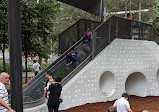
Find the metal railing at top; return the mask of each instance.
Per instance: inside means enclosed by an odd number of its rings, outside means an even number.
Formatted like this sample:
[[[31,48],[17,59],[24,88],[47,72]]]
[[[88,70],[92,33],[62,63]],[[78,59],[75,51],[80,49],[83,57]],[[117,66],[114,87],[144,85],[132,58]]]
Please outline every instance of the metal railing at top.
[[[126,39],[144,40],[146,40],[155,41],[158,45],[159,43],[159,34],[154,27],[150,24],[134,20],[126,19],[128,18],[123,18],[115,16],[113,16],[108,19],[108,20],[97,27],[93,32],[94,41],[93,48],[93,56],[95,56],[106,46],[110,44],[115,38]]]
[[[87,28],[91,28],[89,29],[93,30],[101,23],[99,22],[90,20],[82,19],[78,21],[67,29],[61,33],[59,35],[59,54],[62,54],[73,45],[82,38],[82,37],[84,33],[87,29]]]

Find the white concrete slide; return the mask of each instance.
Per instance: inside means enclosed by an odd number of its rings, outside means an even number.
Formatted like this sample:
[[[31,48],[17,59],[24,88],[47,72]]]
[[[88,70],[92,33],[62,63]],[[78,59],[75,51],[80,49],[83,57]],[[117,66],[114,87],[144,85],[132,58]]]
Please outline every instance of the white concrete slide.
[[[127,92],[131,95],[141,96],[142,97],[151,95],[154,96],[159,96],[159,71],[158,73],[159,65],[159,46],[155,42],[151,41],[131,40],[120,39],[116,39],[107,47],[93,60],[86,66],[71,80],[63,87],[62,96],[64,102],[60,105],[60,109],[63,110],[88,103],[100,102],[104,102],[113,100],[119,98],[123,92]]]

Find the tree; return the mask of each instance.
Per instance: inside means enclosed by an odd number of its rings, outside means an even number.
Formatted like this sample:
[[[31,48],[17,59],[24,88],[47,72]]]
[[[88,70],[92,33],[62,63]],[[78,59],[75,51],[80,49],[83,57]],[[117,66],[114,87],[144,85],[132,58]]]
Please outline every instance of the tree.
[[[52,19],[54,19],[59,6],[58,2],[57,2],[53,0],[44,0],[46,1],[41,0],[38,2],[35,0],[22,0],[21,3],[22,14],[21,18],[22,24],[21,23],[22,29],[22,48],[25,58],[25,66],[27,71],[27,57],[31,54],[29,53],[33,52],[38,55],[40,59],[44,58],[46,59],[48,58],[48,54],[50,54],[51,45],[50,40],[51,39],[50,35],[52,32],[51,28],[52,30],[53,24]],[[26,78],[27,76],[27,72],[26,73]],[[27,78],[26,81],[27,83]]]
[[[36,49],[36,51],[35,51],[39,56],[40,59],[45,58],[47,61],[48,57],[48,54],[52,53],[51,52],[51,41],[49,40],[53,40],[54,42],[54,37],[52,37],[54,32],[52,29],[53,29],[54,25],[55,24],[53,20],[54,20],[57,15],[57,14],[59,10],[60,5],[59,2],[53,0],[49,0],[47,1],[41,0],[37,6],[36,7],[37,12],[38,10],[37,18],[37,22],[36,20],[37,26],[37,31],[36,33],[38,38],[38,42],[37,40],[34,40],[35,44],[34,46]]]
[[[28,56],[33,49],[34,49],[33,46],[32,40],[36,37],[35,32],[36,28],[36,24],[34,22],[34,18],[36,18],[36,14],[35,7],[36,2],[35,1],[23,0],[21,2],[21,26],[22,30],[21,28],[22,36],[22,50],[24,54],[25,58],[25,63],[26,77],[26,81],[24,82],[27,82],[27,60]]]
[[[156,11],[156,17],[153,19],[151,19],[150,23],[152,23],[159,32],[159,1],[157,1],[157,4],[154,8],[155,13]]]
[[[80,9],[73,7],[73,6],[62,3],[60,3],[60,11],[56,19],[58,21],[55,21],[59,24],[58,25],[60,31],[58,31],[59,33],[63,31],[73,24],[74,23],[81,19],[87,19],[92,20],[99,21],[99,17],[96,16]]]
[[[9,47],[8,46],[8,38],[7,34],[8,30],[6,29],[8,29],[7,25],[8,27],[7,23],[8,25],[7,12],[7,1],[5,0],[1,0],[0,3],[0,16],[1,14],[0,18],[1,22],[0,20],[0,49],[2,50],[3,58],[3,71],[7,70],[5,68],[5,48]]]
[[[105,0],[105,4],[104,6],[106,7],[107,13],[121,11],[125,11],[125,9],[130,9],[130,8],[127,7],[131,7],[131,11],[132,10],[139,10],[139,0],[110,0],[112,1],[108,0]],[[149,19],[154,18],[155,14],[154,9],[155,4],[156,6],[156,1],[158,0],[141,0],[142,5],[141,8],[142,9],[148,9],[151,11],[147,12],[142,12],[141,17],[142,21],[143,21],[147,22]],[[138,13],[134,13],[133,15],[133,19],[134,19],[138,20],[139,16]],[[118,16],[124,17],[124,15],[120,15]],[[111,16],[111,14],[108,15]],[[131,6],[130,4],[131,2]],[[128,6],[125,6],[126,5]]]

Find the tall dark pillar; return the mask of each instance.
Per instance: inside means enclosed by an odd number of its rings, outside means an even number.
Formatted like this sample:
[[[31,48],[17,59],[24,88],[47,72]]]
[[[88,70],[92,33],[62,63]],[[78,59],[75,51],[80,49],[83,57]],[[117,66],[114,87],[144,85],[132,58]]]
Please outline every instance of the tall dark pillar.
[[[100,16],[100,21],[103,22],[104,20],[104,15],[103,17],[104,9],[104,0],[101,0],[100,3],[100,13],[99,18]]]
[[[22,54],[21,31],[20,13],[20,0],[8,0],[8,8],[9,22],[9,27],[8,31],[9,35],[9,42],[10,60],[10,67],[11,85],[11,107],[17,112],[23,112],[23,104],[22,87]]]

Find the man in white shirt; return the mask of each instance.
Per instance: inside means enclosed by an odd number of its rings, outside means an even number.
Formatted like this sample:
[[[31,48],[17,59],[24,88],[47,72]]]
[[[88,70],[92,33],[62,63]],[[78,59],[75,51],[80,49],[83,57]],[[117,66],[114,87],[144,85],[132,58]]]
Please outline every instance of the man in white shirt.
[[[12,112],[17,112],[15,111],[11,108],[8,106],[9,101],[8,100],[8,93],[6,87],[4,86],[9,84],[9,74],[5,72],[2,72],[0,75],[0,112],[9,112],[7,111]]]
[[[35,61],[37,60],[33,60],[33,63],[32,70],[36,76],[40,70],[39,67],[40,69],[40,64],[37,62]]]
[[[115,101],[114,105],[112,106],[116,108],[117,108],[117,112],[133,112],[130,107],[130,105],[128,101],[130,97],[128,93],[123,93],[121,98]]]

